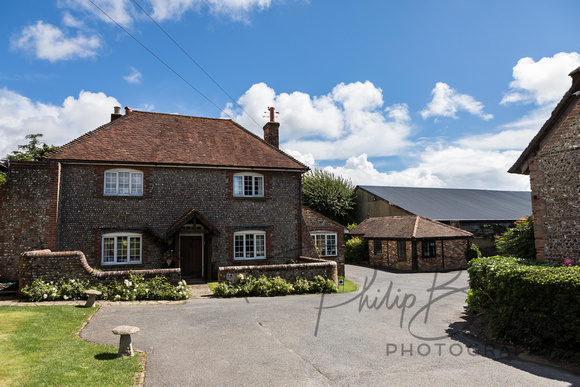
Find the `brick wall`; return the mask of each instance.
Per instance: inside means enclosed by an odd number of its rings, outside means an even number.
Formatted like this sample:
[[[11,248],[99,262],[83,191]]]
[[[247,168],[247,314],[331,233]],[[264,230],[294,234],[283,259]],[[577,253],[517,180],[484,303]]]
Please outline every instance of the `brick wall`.
[[[532,204],[534,212],[534,221],[537,255],[537,259],[580,259],[580,165],[578,161],[580,157],[580,102],[577,98],[564,117],[556,123],[549,136],[544,141],[536,157],[529,165],[532,194]]]
[[[43,161],[30,162],[24,161],[11,161],[7,175],[7,181],[0,189],[0,275],[2,281],[18,280],[18,262],[20,254],[25,251],[46,248],[56,250],[57,242],[57,221],[58,217],[60,166],[59,162]]]
[[[169,282],[175,285],[181,280],[181,270],[178,268],[172,269],[138,270],[133,271],[123,270],[103,272],[95,271],[87,262],[85,256],[82,252],[78,251],[52,252],[48,249],[40,250],[24,252],[20,255],[18,271],[19,290],[30,284],[37,279],[42,278],[45,282],[52,281],[57,281],[62,278],[66,279],[85,280],[90,280],[91,284],[100,283],[102,282],[107,283],[114,280],[121,281],[124,279],[129,278],[130,274],[142,275],[146,278],[152,278],[156,276],[165,276]]]
[[[466,269],[467,265],[465,254],[467,248],[473,239],[460,239],[442,240],[440,239],[436,241],[436,257],[430,258],[423,258],[422,253],[422,240],[416,240],[417,250],[417,266],[419,272],[425,272],[443,270]],[[398,248],[396,240],[376,240],[369,240],[369,256],[371,265],[399,271],[412,271],[412,249],[413,241],[409,240],[405,241],[406,251],[406,258],[398,258]],[[382,249],[380,254],[374,255],[374,247],[375,243],[381,243]]]
[[[299,259],[306,263],[271,265],[258,265],[238,266],[220,267],[218,271],[218,282],[229,281],[235,284],[238,280],[237,276],[241,274],[246,275],[251,275],[256,278],[264,275],[268,277],[274,277],[278,276],[290,282],[294,282],[297,277],[313,280],[315,276],[320,275],[325,278],[330,279],[338,285],[337,268],[336,262],[313,259],[303,257]]]
[[[237,171],[184,168],[157,168],[143,169],[145,180],[143,197],[119,197],[102,195],[102,181],[106,167],[68,164],[62,166],[62,176],[58,250],[83,250],[90,265],[103,270],[112,270],[130,268],[159,268],[161,252],[145,241],[143,245],[143,264],[132,267],[125,265],[101,266],[101,237],[103,233],[118,231],[137,232],[146,225],[159,235],[163,235],[176,222],[192,209],[196,209],[220,231],[220,235],[206,239],[211,246],[213,278],[217,275],[217,266],[243,265],[248,263],[232,260],[233,232],[254,229],[266,229],[268,241],[267,251],[268,259],[260,261],[265,264],[285,263],[300,256],[301,248],[300,223],[300,173],[280,172],[265,172],[265,198],[232,198],[232,175]]]

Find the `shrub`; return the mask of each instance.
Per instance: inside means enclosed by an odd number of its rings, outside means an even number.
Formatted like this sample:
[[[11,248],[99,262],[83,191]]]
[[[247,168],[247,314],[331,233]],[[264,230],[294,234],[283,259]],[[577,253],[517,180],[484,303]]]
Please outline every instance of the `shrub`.
[[[295,283],[289,283],[280,277],[267,277],[264,275],[257,279],[250,275],[246,276],[239,274],[237,283],[223,282],[218,284],[214,290],[214,294],[218,297],[247,297],[251,296],[262,297],[282,296],[292,294],[317,293],[333,293],[337,292],[337,288],[333,281],[320,276],[314,277],[313,281],[309,281],[303,278],[296,278]]]
[[[498,237],[496,237],[495,244],[502,255],[507,255],[521,258],[534,259],[536,258],[535,242],[533,217],[530,216],[522,218],[515,222],[516,227],[509,229]]]
[[[553,262],[521,259],[509,257],[491,257],[474,259],[469,262],[470,289],[467,300],[469,311],[484,314],[486,324],[496,338],[506,340],[517,345],[521,345],[535,352],[556,357],[561,357],[576,352],[580,344],[580,267],[572,267],[560,266]]]
[[[473,243],[467,248],[466,253],[466,259],[468,262],[473,259],[482,257],[482,255],[478,247]]]
[[[102,293],[97,299],[117,301],[150,300],[181,300],[188,299],[191,295],[186,283],[182,281],[175,286],[169,283],[165,277],[157,277],[147,280],[141,275],[131,275],[121,282],[116,281],[106,284],[98,284],[95,288]],[[80,281],[72,279],[69,280],[61,279],[55,283],[51,282],[47,283],[41,279],[37,279],[30,285],[23,288],[22,292],[26,297],[32,301],[75,300],[86,299],[87,297],[84,291],[90,288],[89,280]]]
[[[345,263],[352,263],[357,264],[369,260],[368,242],[367,241],[357,237],[354,237],[345,242]]]

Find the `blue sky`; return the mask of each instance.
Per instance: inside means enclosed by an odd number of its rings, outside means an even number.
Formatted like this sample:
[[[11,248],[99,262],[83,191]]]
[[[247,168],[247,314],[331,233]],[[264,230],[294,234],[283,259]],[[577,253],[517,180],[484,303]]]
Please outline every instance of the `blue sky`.
[[[212,117],[230,117],[261,136],[268,105],[277,107],[282,149],[312,167],[323,168],[351,179],[355,184],[528,190],[528,177],[510,175],[506,172],[532,138],[571,83],[568,73],[579,66],[580,5],[579,1],[480,1],[175,0],[92,0],[98,6],[207,98],[207,100],[149,53],[87,0],[6,2],[0,17],[0,151],[1,157],[25,143],[24,135],[43,132],[45,142],[59,146],[107,122],[115,105],[150,111]],[[136,2],[233,98],[235,104],[137,7]]]

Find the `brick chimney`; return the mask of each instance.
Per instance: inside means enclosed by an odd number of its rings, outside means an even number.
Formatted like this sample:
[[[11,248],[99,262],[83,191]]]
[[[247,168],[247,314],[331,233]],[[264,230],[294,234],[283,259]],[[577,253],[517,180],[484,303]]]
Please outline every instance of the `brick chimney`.
[[[268,109],[270,113],[270,121],[265,124],[263,128],[264,132],[264,141],[277,148],[279,148],[279,129],[280,123],[275,122],[275,107],[269,107]]]
[[[121,117],[121,107],[119,106],[115,106],[114,109],[114,113],[111,114],[111,122]]]

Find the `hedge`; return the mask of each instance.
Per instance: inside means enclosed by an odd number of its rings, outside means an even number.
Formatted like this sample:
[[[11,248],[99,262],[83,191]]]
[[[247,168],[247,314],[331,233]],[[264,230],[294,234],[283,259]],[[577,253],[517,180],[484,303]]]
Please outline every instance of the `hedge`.
[[[489,257],[470,260],[468,267],[470,289],[467,300],[469,311],[483,314],[487,326],[496,339],[504,340],[524,347],[531,351],[557,358],[572,355],[577,356],[580,345],[580,266],[561,266],[553,262],[504,257]]]

